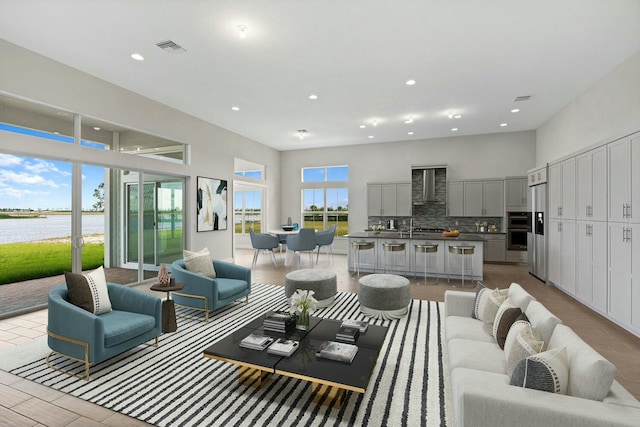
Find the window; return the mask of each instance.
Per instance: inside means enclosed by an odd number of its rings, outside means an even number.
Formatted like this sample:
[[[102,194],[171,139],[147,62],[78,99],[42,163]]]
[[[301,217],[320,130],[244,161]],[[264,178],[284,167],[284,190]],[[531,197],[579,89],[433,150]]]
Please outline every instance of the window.
[[[345,236],[348,232],[348,190],[346,184],[348,177],[348,166],[337,166],[333,167],[302,168],[302,183],[312,183],[313,188],[303,188],[302,192],[304,226],[321,230],[336,224],[336,236]],[[344,181],[345,186],[336,186],[336,182]]]

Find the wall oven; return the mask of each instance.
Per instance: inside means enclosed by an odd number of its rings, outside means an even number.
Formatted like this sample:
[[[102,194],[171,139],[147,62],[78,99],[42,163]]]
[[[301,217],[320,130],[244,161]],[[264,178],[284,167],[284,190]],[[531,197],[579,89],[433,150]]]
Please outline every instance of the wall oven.
[[[508,212],[507,223],[507,250],[520,251],[527,251],[527,230],[529,221],[527,212]]]

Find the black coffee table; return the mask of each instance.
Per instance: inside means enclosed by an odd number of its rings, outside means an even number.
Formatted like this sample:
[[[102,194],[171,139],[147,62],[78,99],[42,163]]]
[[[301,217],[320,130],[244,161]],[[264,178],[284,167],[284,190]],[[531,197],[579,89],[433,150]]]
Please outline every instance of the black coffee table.
[[[374,368],[388,329],[382,326],[370,325],[365,333],[360,334],[355,344],[358,348],[358,352],[351,364],[315,357],[316,350],[324,340],[335,341],[335,336],[341,324],[341,320],[325,319],[311,317],[308,331],[293,330],[285,334],[262,330],[262,323],[266,314],[255,319],[204,350],[204,357],[225,361],[239,366],[239,382],[249,385],[260,386],[270,374],[277,374],[301,379],[312,382],[318,398],[327,403],[335,402],[340,403],[346,390],[364,393]],[[267,350],[260,351],[248,349],[239,346],[240,341],[251,333],[262,334],[278,338],[294,339],[300,341],[300,348],[289,357],[268,354]]]

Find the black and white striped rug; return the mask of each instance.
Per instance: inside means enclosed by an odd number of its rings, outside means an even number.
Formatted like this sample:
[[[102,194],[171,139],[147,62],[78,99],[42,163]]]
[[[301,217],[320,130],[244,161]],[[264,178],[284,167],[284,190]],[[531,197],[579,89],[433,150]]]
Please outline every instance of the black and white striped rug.
[[[314,403],[311,392],[311,382],[275,375],[262,389],[238,384],[237,366],[203,357],[203,350],[229,333],[268,310],[288,308],[282,286],[253,284],[249,304],[238,302],[216,312],[208,323],[179,317],[177,333],[161,335],[159,348],[143,346],[91,367],[91,380],[87,382],[57,372],[47,367],[43,358],[14,369],[12,373],[158,426],[250,426],[273,425],[318,426],[401,426],[445,426],[450,424],[450,409],[446,368],[443,364],[442,303],[412,299],[407,316],[399,320],[372,322],[390,328],[365,394],[348,392],[340,408]],[[313,315],[330,318],[366,318],[361,315],[356,293],[339,293],[335,305],[314,311]],[[54,357],[52,361],[59,367],[81,369],[81,364]]]

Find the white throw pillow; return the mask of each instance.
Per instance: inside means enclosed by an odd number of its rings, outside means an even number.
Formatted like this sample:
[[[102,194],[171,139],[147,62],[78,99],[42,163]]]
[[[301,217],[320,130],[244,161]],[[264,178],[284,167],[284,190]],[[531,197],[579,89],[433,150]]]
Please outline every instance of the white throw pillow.
[[[495,290],[484,289],[480,295],[478,306],[476,311],[479,319],[486,323],[493,323],[498,310],[501,305],[507,297],[508,289],[502,290],[496,288]]]
[[[523,359],[527,357],[541,352],[544,346],[544,343],[528,321],[520,320],[513,323],[507,335],[504,347],[504,352],[506,360],[506,373],[510,378],[516,365]]]
[[[212,278],[216,277],[215,271],[213,267],[213,263],[209,253],[208,248],[204,247],[202,250],[195,252],[183,250],[183,256],[185,263],[186,269],[191,272]]]

